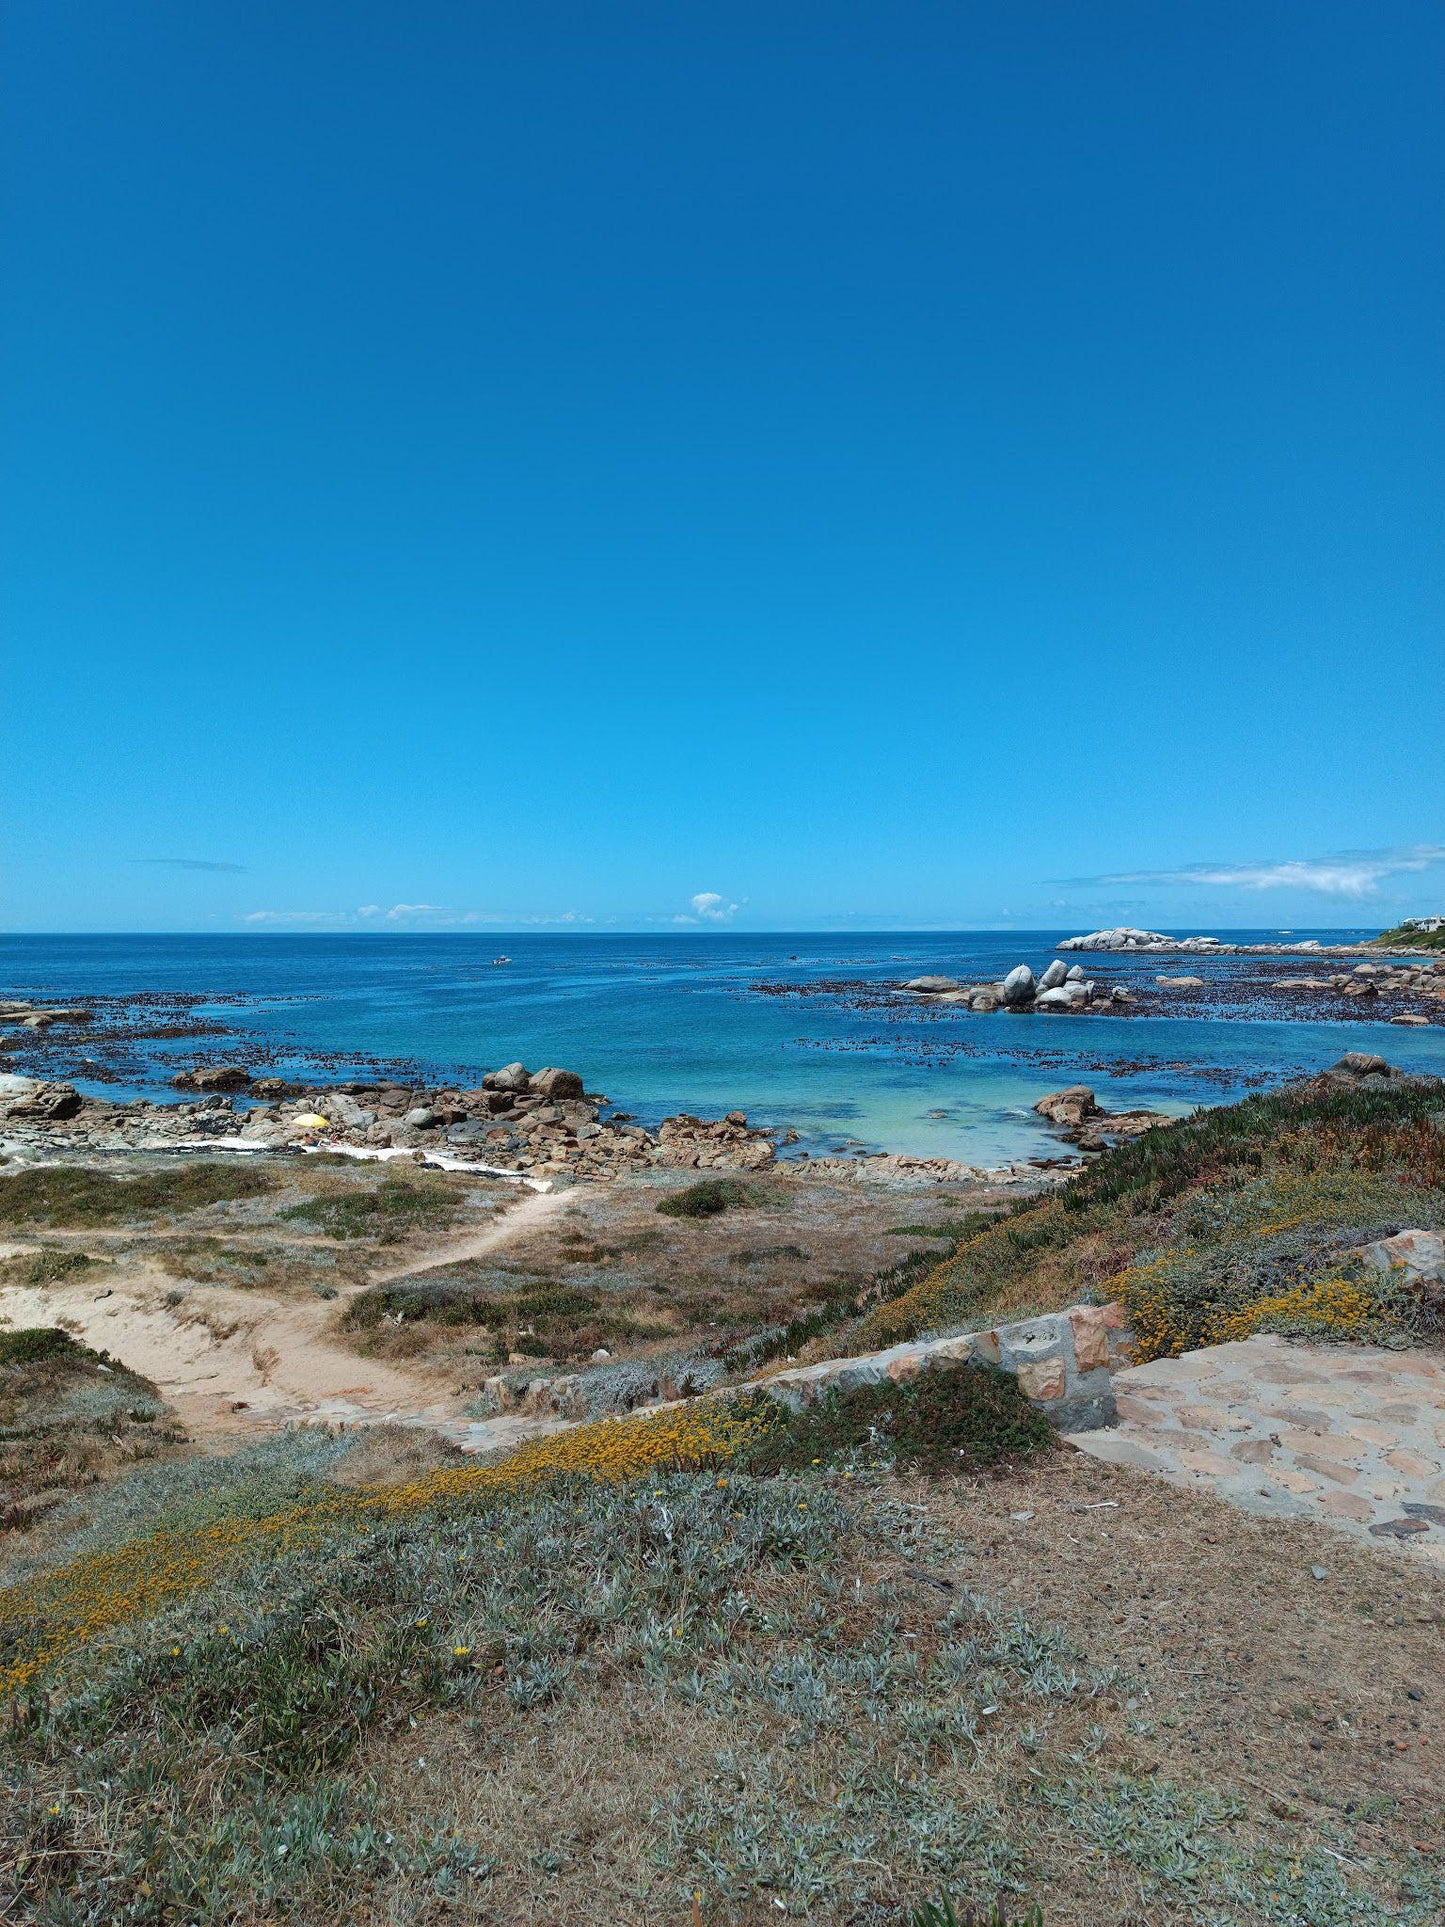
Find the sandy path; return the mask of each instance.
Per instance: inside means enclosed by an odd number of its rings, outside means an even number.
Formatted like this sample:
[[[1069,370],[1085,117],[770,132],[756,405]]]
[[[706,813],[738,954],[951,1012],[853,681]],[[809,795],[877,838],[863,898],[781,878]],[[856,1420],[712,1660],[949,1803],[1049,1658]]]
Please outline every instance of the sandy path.
[[[377,1283],[463,1262],[486,1255],[509,1243],[520,1234],[535,1229],[564,1210],[569,1200],[566,1192],[532,1194],[508,1209],[487,1228],[431,1248],[425,1256],[388,1269],[371,1272],[370,1283]]]
[[[370,1423],[382,1420],[438,1425],[479,1445],[493,1443],[489,1431],[457,1417],[459,1394],[450,1374],[358,1356],[334,1332],[341,1301],[281,1297],[265,1290],[194,1285],[176,1306],[165,1302],[176,1281],[133,1251],[106,1268],[67,1284],[0,1288],[0,1322],[16,1329],[62,1321],[88,1344],[104,1350],[153,1381],[192,1434],[240,1433],[290,1422]],[[455,1263],[496,1251],[564,1208],[567,1194],[530,1194],[482,1230],[429,1248],[409,1262],[372,1274],[375,1282]],[[99,1255],[104,1241],[91,1233],[89,1244]]]

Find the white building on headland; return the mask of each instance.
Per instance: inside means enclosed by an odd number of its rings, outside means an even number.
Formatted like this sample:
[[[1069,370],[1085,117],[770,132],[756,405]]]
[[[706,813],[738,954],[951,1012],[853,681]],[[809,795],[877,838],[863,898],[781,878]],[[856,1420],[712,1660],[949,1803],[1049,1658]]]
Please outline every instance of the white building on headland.
[[[1445,929],[1445,916],[1429,916],[1402,919],[1401,928],[1426,933],[1435,933]]]

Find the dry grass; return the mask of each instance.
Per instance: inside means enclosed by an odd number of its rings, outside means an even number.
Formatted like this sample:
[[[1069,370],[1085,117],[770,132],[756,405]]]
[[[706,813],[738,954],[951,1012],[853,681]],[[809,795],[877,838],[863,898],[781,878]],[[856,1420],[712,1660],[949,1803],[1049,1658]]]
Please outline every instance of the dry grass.
[[[346,1488],[377,1488],[414,1481],[439,1470],[457,1467],[464,1461],[460,1448],[433,1430],[382,1423],[360,1432],[352,1449],[339,1460],[329,1476],[333,1484]]]
[[[948,1232],[980,1199],[979,1187],[954,1186],[919,1195],[812,1180],[804,1175],[749,1188],[762,1202],[699,1218],[658,1216],[658,1200],[682,1195],[672,1187],[647,1180],[578,1188],[562,1213],[511,1241],[494,1259],[396,1277],[348,1311],[351,1342],[367,1356],[463,1360],[480,1354],[494,1367],[514,1352],[574,1368],[601,1346],[613,1355],[644,1358],[691,1349],[721,1358],[738,1341],[849,1303],[878,1275],[909,1256],[949,1250]]]
[[[836,1578],[843,1611],[829,1645],[865,1647],[887,1616],[895,1643],[927,1662],[952,1599],[969,1588],[1058,1632],[1092,1667],[1121,1674],[1116,1693],[1015,1704],[968,1775],[970,1801],[995,1809],[1030,1870],[1024,1882],[1050,1927],[1199,1926],[1190,1893],[1168,1886],[1148,1897],[1126,1854],[1100,1859],[1087,1820],[1116,1782],[1181,1793],[1156,1796],[1167,1813],[1194,1797],[1238,1808],[1227,1837],[1261,1863],[1280,1850],[1411,1867],[1445,1855],[1445,1728],[1438,1677],[1445,1585],[1425,1569],[1307,1531],[1253,1520],[1219,1504],[1067,1452],[993,1479],[884,1486],[882,1499],[916,1511],[911,1543],[851,1542]],[[753,1785],[765,1765],[781,1828],[846,1786],[857,1729],[810,1734],[805,1753],[789,1743],[789,1719],[669,1701],[644,1681],[621,1679],[561,1708],[519,1710],[500,1699],[480,1722],[431,1715],[366,1752],[391,1821],[489,1841],[498,1864],[474,1904],[433,1917],[592,1927],[667,1927],[688,1917],[672,1870],[657,1864],[658,1804],[715,1786],[723,1759],[746,1760]],[[815,1580],[797,1573],[752,1592],[758,1623],[800,1624],[818,1602]],[[777,1888],[727,1900],[701,1882],[706,1927],[759,1927],[780,1917]],[[801,1909],[789,1893],[781,1916],[834,1924],[862,1917],[831,1902]],[[895,1897],[894,1921],[923,1893],[900,1867],[879,1888]],[[1405,1918],[1389,1911],[1287,1916],[1314,1922]],[[1247,1906],[1211,1917],[1243,1924],[1285,1918]],[[1053,1803],[1040,1786],[1076,1787]],[[1324,1557],[1327,1579],[1309,1576]]]

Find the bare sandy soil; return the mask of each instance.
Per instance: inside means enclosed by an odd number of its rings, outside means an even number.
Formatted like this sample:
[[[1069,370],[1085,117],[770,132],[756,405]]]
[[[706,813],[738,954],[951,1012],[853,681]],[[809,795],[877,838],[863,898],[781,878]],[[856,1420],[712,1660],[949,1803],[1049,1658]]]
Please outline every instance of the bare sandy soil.
[[[113,1224],[24,1223],[8,1227],[0,1253],[0,1326],[59,1325],[152,1381],[192,1436],[212,1440],[293,1422],[372,1423],[387,1419],[444,1426],[457,1436],[487,1374],[506,1364],[506,1341],[484,1327],[382,1317],[367,1331],[347,1328],[347,1308],[372,1287],[441,1277],[476,1293],[540,1290],[603,1306],[613,1355],[636,1355],[753,1331],[807,1312],[914,1252],[947,1249],[931,1236],[994,1195],[984,1187],[932,1186],[913,1191],[793,1177],[758,1187],[758,1203],[699,1221],[659,1215],[656,1205],[691,1174],[591,1185],[542,1194],[499,1183],[425,1174],[438,1216],[383,1225],[295,1218],[295,1207],[374,1197],[378,1184],[404,1181],[366,1165],[335,1169],[277,1165],[274,1192],[192,1211]],[[585,1312],[570,1312],[552,1334],[560,1355],[587,1358],[598,1338]],[[24,1263],[43,1253],[86,1255],[89,1266],[42,1284],[24,1282]],[[545,1344],[531,1342],[538,1368],[550,1362]],[[106,1173],[130,1170],[109,1159]]]

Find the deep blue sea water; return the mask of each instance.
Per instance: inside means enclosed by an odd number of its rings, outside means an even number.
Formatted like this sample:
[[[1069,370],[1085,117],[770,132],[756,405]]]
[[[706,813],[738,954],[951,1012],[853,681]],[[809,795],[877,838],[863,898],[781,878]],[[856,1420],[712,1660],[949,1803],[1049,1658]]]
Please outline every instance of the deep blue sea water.
[[[1282,1021],[1223,1000],[1175,1017],[978,1016],[957,1007],[870,1006],[867,993],[763,994],[757,984],[883,983],[929,972],[992,980],[1020,960],[1042,969],[1062,932],[798,935],[657,934],[473,935],[12,936],[0,938],[0,995],[92,998],[148,992],[202,993],[220,1000],[213,1014],[268,1051],[277,1069],[342,1078],[396,1060],[432,1076],[470,1080],[509,1059],[565,1065],[647,1123],[682,1109],[710,1116],[741,1106],[755,1123],[795,1129],[812,1153],[849,1144],[992,1163],[1058,1149],[1030,1109],[1037,1096],[1071,1082],[1088,1081],[1111,1109],[1143,1105],[1181,1113],[1332,1062],[1346,1049],[1378,1050],[1402,1065],[1445,1075],[1445,1026],[1419,1031],[1370,1022]],[[1260,964],[1256,959],[1081,958],[1102,981],[1150,984],[1159,971],[1187,971],[1216,982]],[[109,1094],[163,1090],[176,1067],[199,1059],[195,1039],[142,1043]],[[1216,932],[1236,940],[1278,940],[1278,931]],[[1359,933],[1294,931],[1329,941]]]

